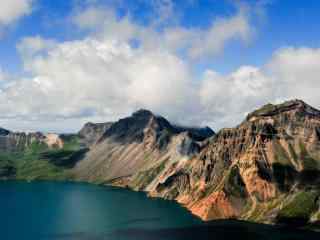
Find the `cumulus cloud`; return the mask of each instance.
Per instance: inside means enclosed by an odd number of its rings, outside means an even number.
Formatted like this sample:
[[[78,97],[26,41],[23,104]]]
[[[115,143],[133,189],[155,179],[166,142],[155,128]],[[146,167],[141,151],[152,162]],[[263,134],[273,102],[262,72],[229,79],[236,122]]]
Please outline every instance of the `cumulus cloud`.
[[[32,11],[32,4],[35,0],[1,0],[0,15],[0,26],[6,26],[16,21],[20,18],[28,14]]]
[[[249,24],[248,16],[241,10],[236,16],[229,18],[222,18],[217,20],[213,22],[209,30],[205,31],[201,31],[196,34],[197,37],[194,38],[194,41],[191,42],[191,46],[189,50],[189,55],[193,58],[199,58],[205,56],[213,56],[219,53],[223,50],[226,43],[231,40],[237,38],[246,42],[249,40],[252,34],[252,30]]]
[[[300,98],[319,108],[320,102],[318,97],[320,66],[320,50],[309,48],[287,48],[276,51],[270,60],[263,67],[243,66],[228,74],[220,74],[212,69],[206,70],[202,77],[194,77],[190,71],[190,64],[168,51],[156,50],[151,51],[132,47],[129,43],[113,40],[100,40],[88,38],[83,40],[60,43],[51,48],[44,54],[36,54],[25,60],[33,77],[14,82],[2,88],[0,95],[0,108],[2,112],[2,118],[34,122],[38,122],[43,126],[46,120],[50,126],[54,121],[72,123],[72,125],[59,126],[63,129],[77,130],[80,126],[75,119],[86,120],[109,120],[124,116],[139,108],[146,108],[163,115],[176,122],[197,125],[208,124],[216,129],[223,127],[230,127],[242,121],[247,113],[269,102],[273,103],[292,98]]]
[[[319,91],[320,87],[320,82],[319,78],[320,74],[320,48],[296,48],[290,47],[275,51],[271,60],[266,67],[266,72],[272,77],[277,79],[277,83],[278,95],[282,95],[287,98],[301,98],[317,107],[320,107]]]
[[[282,101],[296,98],[304,100],[308,103],[316,107],[320,107],[319,91],[320,87],[319,74],[320,76],[320,49],[306,48],[291,48],[278,49],[274,54],[272,58],[263,66],[259,68],[251,66],[243,66],[231,73],[225,75],[221,75],[211,70],[206,71],[200,89],[199,94],[203,110],[203,115],[208,117],[202,119],[219,127],[226,126],[232,126],[241,121],[247,113],[269,102],[274,103],[278,103]]]
[[[80,40],[58,44],[54,49],[49,50],[45,55],[37,54],[30,58],[25,58],[28,69],[33,77],[14,82],[9,87],[3,88],[0,97],[0,108],[3,112],[2,118],[28,119],[32,121],[43,120],[60,120],[74,118],[102,117],[108,119],[125,115],[139,108],[147,108],[152,109],[156,112],[165,112],[169,117],[185,110],[193,93],[189,71],[185,62],[168,52],[158,51],[147,52],[143,50],[131,48],[127,43],[112,41],[99,41],[91,39]]]
[[[262,70],[256,67],[250,66],[243,66],[231,73],[226,75],[221,75],[211,70],[207,70],[204,76],[199,92],[201,104],[203,108],[203,115],[206,116],[205,120],[209,122],[210,125],[215,125],[220,127],[227,126],[232,126],[242,121],[246,114],[256,108],[276,99],[274,92],[276,85],[273,79],[266,76]]]
[[[91,30],[95,33],[95,37],[107,39],[115,39],[123,41],[136,40],[141,43],[141,47],[148,49],[162,49],[169,50],[173,52],[184,52],[192,58],[196,59],[214,56],[222,52],[227,43],[235,39],[245,42],[250,40],[254,30],[250,23],[250,12],[242,6],[238,8],[237,12],[234,16],[222,17],[213,20],[207,29],[201,29],[193,27],[187,28],[175,24],[171,25],[163,24],[169,19],[175,19],[173,13],[174,9],[172,1],[162,0],[160,1],[153,1],[154,6],[157,6],[158,12],[157,20],[152,21],[148,24],[144,25],[135,24],[128,14],[119,18],[112,9],[99,6],[91,5],[83,9],[76,11],[72,17],[72,22],[81,29]],[[165,25],[159,30],[157,25]]]

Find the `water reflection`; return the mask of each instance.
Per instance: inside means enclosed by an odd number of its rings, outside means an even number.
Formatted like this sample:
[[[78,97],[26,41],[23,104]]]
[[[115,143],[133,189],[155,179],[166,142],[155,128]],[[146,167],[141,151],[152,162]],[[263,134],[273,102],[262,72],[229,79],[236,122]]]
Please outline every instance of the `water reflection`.
[[[78,233],[61,235],[51,236],[50,240],[128,240],[203,240],[212,240],[216,239],[231,240],[276,240],[299,240],[320,239],[320,233],[304,230],[291,229],[287,227],[280,227],[236,221],[213,221],[215,222],[208,223],[198,226],[178,228],[152,229],[135,228],[112,231],[112,233],[108,233],[97,235],[85,233]]]

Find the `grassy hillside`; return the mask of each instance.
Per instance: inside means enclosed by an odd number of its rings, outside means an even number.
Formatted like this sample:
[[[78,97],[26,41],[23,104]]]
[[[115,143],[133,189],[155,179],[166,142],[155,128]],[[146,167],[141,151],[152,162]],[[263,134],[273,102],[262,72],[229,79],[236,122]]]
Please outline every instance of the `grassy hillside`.
[[[48,146],[42,143],[34,143],[27,147],[24,151],[18,152],[0,152],[0,178],[5,179],[37,180],[43,179],[44,180],[62,180],[67,179],[70,177],[68,169],[72,168],[75,164],[85,153],[87,149],[81,147],[77,136],[68,136],[64,138],[64,145],[62,149],[54,148],[48,148]]]

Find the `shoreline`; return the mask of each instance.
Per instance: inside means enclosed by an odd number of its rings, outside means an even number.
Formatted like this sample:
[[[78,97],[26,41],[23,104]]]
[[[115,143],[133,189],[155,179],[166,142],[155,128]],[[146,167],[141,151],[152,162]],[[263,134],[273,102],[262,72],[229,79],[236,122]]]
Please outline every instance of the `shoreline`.
[[[174,202],[179,206],[188,212],[194,217],[201,221],[201,224],[207,225],[224,222],[235,222],[239,223],[256,225],[263,226],[274,227],[277,229],[283,229],[290,228],[291,230],[304,231],[310,231],[320,233],[320,223],[312,223],[305,225],[301,226],[297,226],[288,224],[270,223],[261,222],[257,222],[234,218],[224,219],[218,219],[205,221],[198,216],[194,214],[184,205],[175,200],[171,200],[149,195],[148,192],[134,190],[127,186],[121,186],[117,185],[117,186],[109,184],[101,183],[96,183],[87,181],[64,179],[66,180],[54,179],[38,179],[34,180],[14,179],[0,179],[0,183],[11,182],[34,183],[49,182],[60,183],[81,184],[95,186],[112,188],[120,190],[126,190],[132,192],[140,193],[144,194],[146,198],[151,199],[158,199],[158,200]]]

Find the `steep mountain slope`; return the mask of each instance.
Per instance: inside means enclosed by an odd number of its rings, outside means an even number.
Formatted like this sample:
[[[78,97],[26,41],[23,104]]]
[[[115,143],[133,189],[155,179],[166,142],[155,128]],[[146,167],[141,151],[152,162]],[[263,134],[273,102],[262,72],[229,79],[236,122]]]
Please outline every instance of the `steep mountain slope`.
[[[171,125],[166,119],[155,115],[151,112],[146,110],[139,110],[130,117],[121,119],[110,126],[105,132],[87,155],[85,159],[79,162],[74,170],[74,174],[75,178],[87,181],[103,183],[124,184],[134,184],[134,189],[143,189],[153,177],[160,173],[165,165],[169,163],[176,163],[180,161],[185,161],[198,153],[202,147],[202,141],[215,133],[209,128],[200,129],[194,128],[187,129]],[[139,179],[142,175],[144,179]]]
[[[136,190],[146,191],[152,196],[175,200],[183,204],[195,214],[205,220],[225,218],[236,218],[261,222],[279,222],[303,224],[319,220],[320,146],[320,112],[300,100],[295,100],[276,105],[269,104],[248,115],[244,122],[235,128],[223,129],[215,135],[204,136],[201,142],[189,129],[181,129],[172,125],[166,120],[147,111],[140,111],[112,125],[103,135],[84,160],[79,162],[75,169],[75,177],[83,180],[129,187]]]
[[[95,144],[102,136],[109,127],[113,124],[112,122],[100,123],[95,123],[87,122],[83,127],[78,133],[78,135],[80,138],[82,143],[87,146],[89,147]]]
[[[214,136],[200,154],[185,162],[179,161],[179,166],[167,164],[162,173],[153,180],[153,185],[145,188],[153,196],[175,199],[183,204],[195,214],[206,220],[225,218],[237,218],[262,222],[282,222],[305,223],[311,220],[315,221],[319,220],[320,146],[320,112],[301,101],[296,100],[277,105],[268,105],[248,115],[245,121],[235,128],[231,129],[223,129]]]

